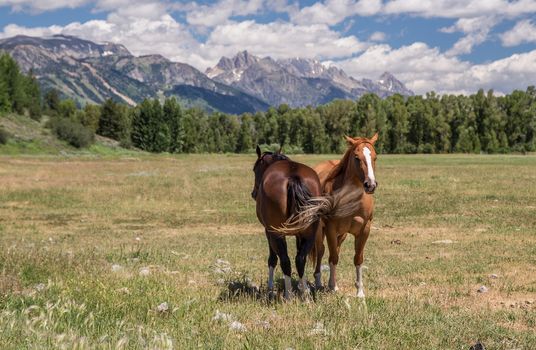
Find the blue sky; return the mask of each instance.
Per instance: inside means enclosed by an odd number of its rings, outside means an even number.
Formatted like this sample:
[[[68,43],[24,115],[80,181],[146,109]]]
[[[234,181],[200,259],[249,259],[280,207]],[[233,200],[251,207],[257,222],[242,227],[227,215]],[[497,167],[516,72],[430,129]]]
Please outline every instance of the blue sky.
[[[173,60],[188,63],[203,71],[216,63],[221,56],[233,56],[236,52],[246,49],[255,55],[279,58],[296,57],[315,58],[329,65],[336,65],[357,78],[376,78],[384,71],[390,71],[418,93],[434,90],[441,93],[470,93],[479,88],[493,89],[502,94],[536,84],[536,0],[490,0],[484,1],[464,0],[327,0],[323,1],[253,0],[183,1],[151,0],[0,0],[0,38],[20,34],[43,36],[58,34],[70,34],[99,42],[108,41],[122,43],[135,54],[159,53]]]

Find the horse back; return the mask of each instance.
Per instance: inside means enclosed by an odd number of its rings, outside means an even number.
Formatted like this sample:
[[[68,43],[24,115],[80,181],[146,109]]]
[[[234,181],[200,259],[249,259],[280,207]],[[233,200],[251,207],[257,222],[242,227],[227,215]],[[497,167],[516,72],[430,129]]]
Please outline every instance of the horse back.
[[[340,160],[329,160],[318,164],[318,165],[314,167],[314,170],[317,174],[319,178],[322,188],[325,184],[325,182],[328,176],[334,167],[338,164],[339,164]]]

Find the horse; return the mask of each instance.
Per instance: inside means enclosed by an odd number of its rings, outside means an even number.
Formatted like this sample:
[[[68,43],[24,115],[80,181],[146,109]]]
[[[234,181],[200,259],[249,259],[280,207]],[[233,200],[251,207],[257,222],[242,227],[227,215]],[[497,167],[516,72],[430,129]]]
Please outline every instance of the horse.
[[[291,289],[291,265],[287,251],[286,236],[291,235],[296,236],[297,253],[295,262],[299,277],[298,289],[303,293],[308,293],[309,289],[304,273],[307,256],[311,253],[317,237],[320,233],[319,228],[319,223],[322,218],[343,216],[356,210],[358,203],[345,192],[340,191],[332,195],[321,196],[321,186],[317,173],[311,168],[303,164],[291,161],[288,157],[280,152],[263,152],[256,146],[257,159],[253,168],[255,180],[251,196],[256,202],[256,214],[259,221],[264,227],[269,246],[268,269],[268,281],[267,285],[269,293],[273,292],[274,271],[279,257],[280,263],[284,276],[284,298],[289,300]]]
[[[338,289],[336,281],[336,269],[339,259],[340,246],[346,238],[348,232],[355,236],[354,250],[355,248],[354,262],[356,273],[356,279],[357,297],[364,298],[363,275],[362,265],[364,258],[364,247],[369,235],[374,212],[374,200],[373,195],[378,185],[375,178],[375,164],[377,156],[374,145],[378,138],[377,132],[372,138],[357,137],[353,138],[345,136],[349,146],[347,150],[340,161],[331,160],[318,164],[314,169],[319,176],[324,193],[330,194],[342,187],[349,186],[358,193],[365,193],[359,198],[360,204],[357,210],[347,217],[329,218],[323,221],[322,234],[318,236],[315,245],[316,254],[315,281],[315,287],[319,289],[323,288],[321,280],[321,262],[325,249],[323,239],[327,238],[329,253],[330,274],[328,288],[334,292]]]

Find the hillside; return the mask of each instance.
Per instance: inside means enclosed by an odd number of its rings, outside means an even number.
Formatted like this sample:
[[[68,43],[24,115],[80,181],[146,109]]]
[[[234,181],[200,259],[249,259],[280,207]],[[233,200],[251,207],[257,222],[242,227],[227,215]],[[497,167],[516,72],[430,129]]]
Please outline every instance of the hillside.
[[[36,121],[28,117],[14,114],[0,116],[0,127],[9,134],[9,140],[7,144],[3,145],[0,144],[0,155],[4,154],[104,154],[113,154],[132,153],[137,152],[124,149],[120,147],[118,142],[101,136],[96,135],[95,143],[87,149],[78,149],[71,146],[67,143],[58,139],[45,125],[48,119],[44,116],[42,121]]]

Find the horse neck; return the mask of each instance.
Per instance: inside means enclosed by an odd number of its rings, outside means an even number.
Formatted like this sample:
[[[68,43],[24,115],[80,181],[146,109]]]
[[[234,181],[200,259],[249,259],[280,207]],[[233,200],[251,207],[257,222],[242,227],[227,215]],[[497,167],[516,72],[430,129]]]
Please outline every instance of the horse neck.
[[[341,160],[339,164],[340,169],[338,169],[337,173],[333,178],[333,189],[341,188],[347,185],[353,184],[357,184],[358,186],[362,186],[362,183],[358,176],[354,158],[353,153],[354,147],[349,147]]]

